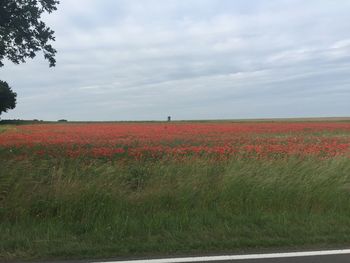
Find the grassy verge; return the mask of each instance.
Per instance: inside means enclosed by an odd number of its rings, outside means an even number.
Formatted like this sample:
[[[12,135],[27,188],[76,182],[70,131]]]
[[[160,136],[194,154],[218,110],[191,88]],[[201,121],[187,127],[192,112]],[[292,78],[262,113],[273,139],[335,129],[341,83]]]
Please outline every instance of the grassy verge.
[[[147,253],[177,253],[232,250],[246,248],[318,245],[350,244],[350,159],[336,158],[331,160],[300,159],[278,160],[233,160],[226,162],[216,162],[198,159],[180,163],[167,161],[121,164],[106,161],[57,159],[26,161],[0,160],[0,260],[22,259],[75,258],[139,255]]]

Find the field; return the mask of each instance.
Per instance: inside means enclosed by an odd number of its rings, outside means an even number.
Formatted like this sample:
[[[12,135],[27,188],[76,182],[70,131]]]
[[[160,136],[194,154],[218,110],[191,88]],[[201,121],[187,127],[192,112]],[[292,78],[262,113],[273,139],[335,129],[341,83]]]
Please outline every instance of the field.
[[[350,121],[291,121],[276,122],[239,122],[118,123],[3,125],[0,129],[0,260],[71,258],[94,258],[203,252],[235,251],[247,249],[344,246],[350,243]]]

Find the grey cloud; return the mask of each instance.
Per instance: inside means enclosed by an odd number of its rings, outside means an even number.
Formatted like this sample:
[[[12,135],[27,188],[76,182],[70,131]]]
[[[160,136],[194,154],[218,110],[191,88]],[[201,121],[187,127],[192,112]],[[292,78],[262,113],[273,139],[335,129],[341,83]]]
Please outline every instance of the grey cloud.
[[[105,0],[62,0],[58,12],[48,16],[47,21],[56,30],[58,55],[58,66],[51,70],[40,56],[24,65],[15,66],[8,63],[0,70],[1,78],[9,81],[18,94],[18,108],[1,117],[8,118],[24,118],[90,120],[163,119],[170,114],[179,119],[281,117],[303,116],[350,115],[350,107],[345,106],[350,98],[350,25],[348,21],[350,1],[317,1],[285,0],[261,1],[199,0],[183,1],[129,0],[125,1]]]

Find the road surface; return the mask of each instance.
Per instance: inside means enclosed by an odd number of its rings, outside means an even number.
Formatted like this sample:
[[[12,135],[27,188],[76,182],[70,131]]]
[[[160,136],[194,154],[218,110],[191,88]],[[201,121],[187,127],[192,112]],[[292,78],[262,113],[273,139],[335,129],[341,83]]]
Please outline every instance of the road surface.
[[[177,258],[149,259],[134,260],[120,261],[104,261],[111,263],[181,263],[204,262],[217,262],[222,263],[226,262],[241,263],[317,263],[329,263],[327,262],[336,263],[350,263],[350,249],[344,249],[340,250],[334,250],[312,251],[295,252],[277,253],[255,254],[233,255],[204,256]],[[93,262],[96,263],[103,263],[101,262]]]
[[[253,254],[233,255],[202,256],[184,257],[165,258],[147,259],[135,259],[131,260],[123,259],[99,261],[95,260],[62,261],[52,261],[46,263],[182,263],[205,262],[213,263],[211,262],[222,263],[230,262],[237,263],[350,263],[350,249],[341,249],[339,250],[332,250],[310,251],[278,253]]]

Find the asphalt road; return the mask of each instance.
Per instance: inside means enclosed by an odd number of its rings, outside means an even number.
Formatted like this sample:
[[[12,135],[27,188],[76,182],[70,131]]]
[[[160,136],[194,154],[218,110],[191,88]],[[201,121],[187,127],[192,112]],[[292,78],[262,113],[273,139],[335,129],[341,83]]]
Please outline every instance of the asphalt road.
[[[45,262],[48,263],[182,263],[205,262],[212,262],[223,263],[227,262],[240,263],[350,263],[350,249],[341,249],[339,250],[304,251],[300,252],[280,252],[276,253],[254,254],[230,255],[201,256],[199,255],[196,256],[179,258],[180,257],[168,258],[144,259],[131,259],[133,260],[126,259],[104,260],[101,261],[95,260],[60,261]]]
[[[135,260],[123,261],[109,261],[109,263],[181,263],[204,262],[216,262],[221,263],[225,262],[242,263],[317,263],[329,263],[327,262],[336,263],[350,263],[350,249],[341,249],[339,250],[330,250],[312,251],[290,252],[269,253],[261,254],[253,254],[231,255],[202,256],[187,257],[181,258],[174,258],[152,259]]]

